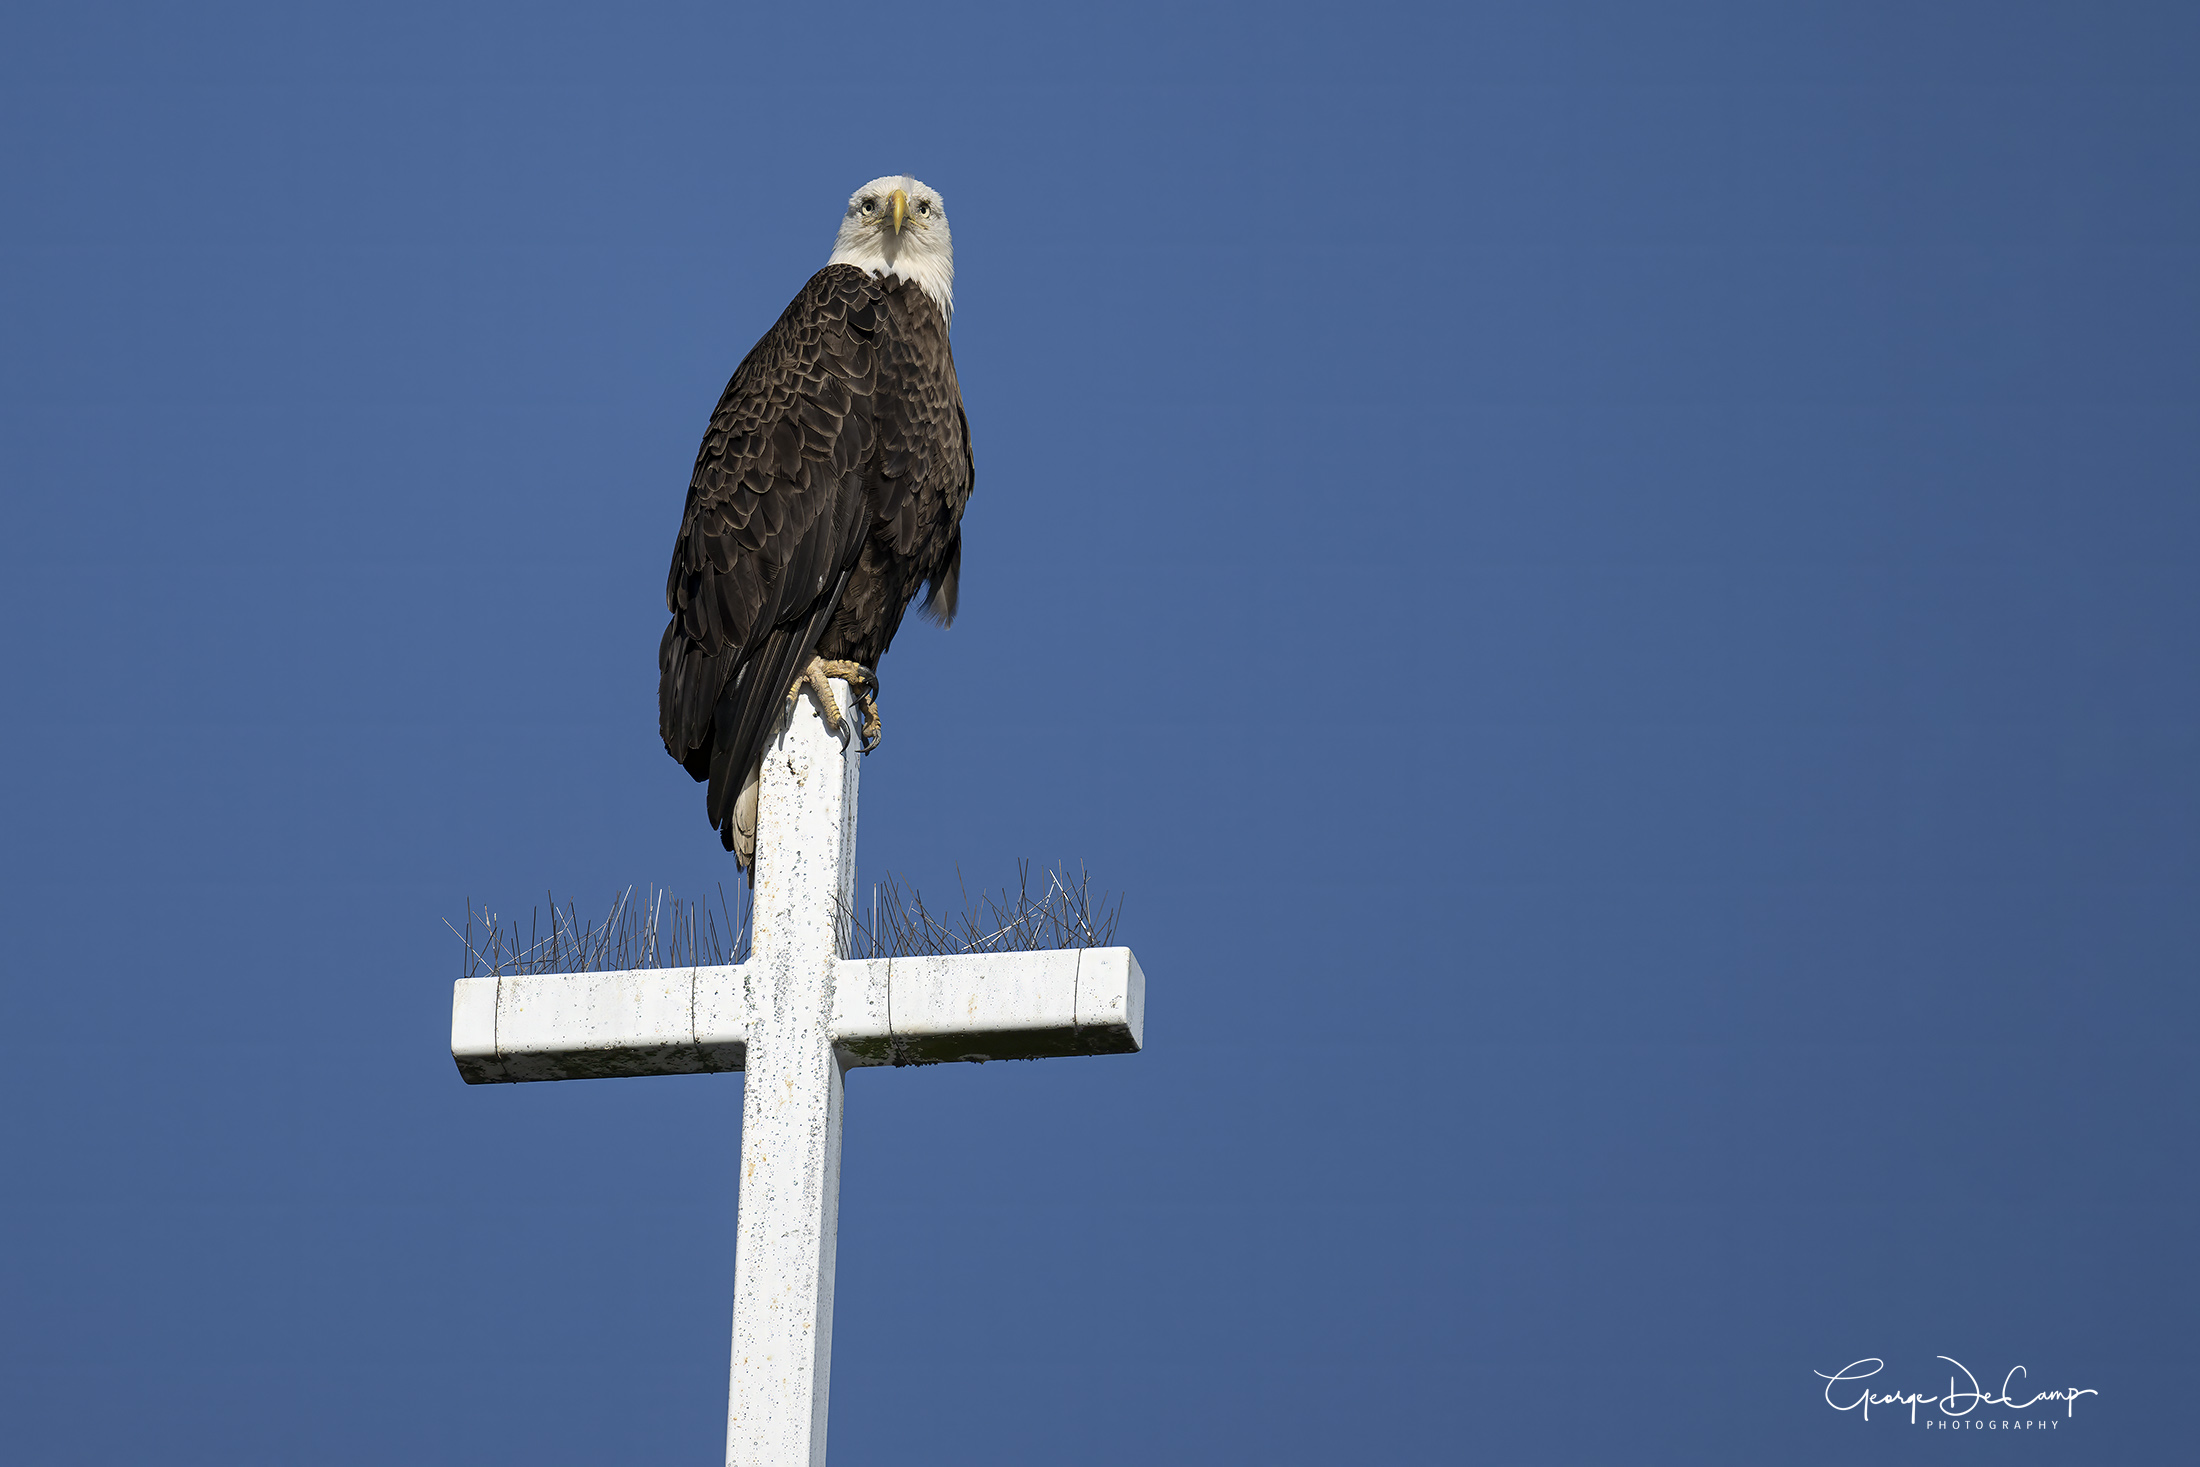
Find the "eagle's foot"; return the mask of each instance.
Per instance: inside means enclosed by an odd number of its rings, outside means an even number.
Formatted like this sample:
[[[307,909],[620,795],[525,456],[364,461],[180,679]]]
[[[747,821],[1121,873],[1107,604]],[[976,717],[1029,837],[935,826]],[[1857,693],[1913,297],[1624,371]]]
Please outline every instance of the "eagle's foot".
[[[880,743],[881,725],[876,699],[879,681],[871,670],[855,662],[813,657],[790,692],[791,697],[806,684],[816,696],[827,725],[835,734],[843,731],[844,718],[829,687],[829,679],[838,678],[849,683],[856,704],[864,716],[860,752],[868,754]]]

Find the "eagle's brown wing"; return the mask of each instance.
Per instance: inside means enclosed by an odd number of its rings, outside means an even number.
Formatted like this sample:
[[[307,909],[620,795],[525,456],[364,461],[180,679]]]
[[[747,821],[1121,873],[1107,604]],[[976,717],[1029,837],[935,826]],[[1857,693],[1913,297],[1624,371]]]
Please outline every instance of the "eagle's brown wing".
[[[815,275],[737,368],[716,408],[698,453],[665,589],[670,620],[660,646],[660,729],[667,751],[698,780],[709,780],[708,816],[732,848],[731,807],[742,780],[760,757],[790,685],[814,652],[868,537],[867,482],[879,477],[877,421],[884,283],[850,266],[831,266]]]

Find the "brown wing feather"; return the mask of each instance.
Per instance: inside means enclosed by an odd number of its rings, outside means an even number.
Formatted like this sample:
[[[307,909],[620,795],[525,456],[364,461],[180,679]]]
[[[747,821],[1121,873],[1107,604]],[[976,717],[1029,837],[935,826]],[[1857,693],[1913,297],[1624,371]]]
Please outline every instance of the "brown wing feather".
[[[951,619],[960,551],[959,519],[971,487],[969,442],[943,316],[916,287],[835,265],[814,276],[732,375],[699,449],[665,590],[670,620],[660,646],[660,729],[667,751],[697,779],[710,781],[707,814],[731,847],[731,801],[770,735],[790,682],[815,651],[877,665],[919,583],[932,581],[928,608]]]
[[[660,731],[669,754],[712,786],[708,806],[714,826],[722,826],[732,794],[759,753],[778,699],[822,632],[833,599],[860,547],[862,463],[868,457],[878,365],[876,282],[841,266],[815,275],[734,372],[700,445],[665,587],[670,620],[660,647]]]
[[[944,315],[917,286],[896,284],[884,298],[877,402],[878,481],[872,495],[870,527],[845,596],[826,638],[835,653],[873,666],[886,651],[917,588],[930,581],[927,609],[942,623],[953,620],[960,558],[959,521],[974,485],[969,438]]]

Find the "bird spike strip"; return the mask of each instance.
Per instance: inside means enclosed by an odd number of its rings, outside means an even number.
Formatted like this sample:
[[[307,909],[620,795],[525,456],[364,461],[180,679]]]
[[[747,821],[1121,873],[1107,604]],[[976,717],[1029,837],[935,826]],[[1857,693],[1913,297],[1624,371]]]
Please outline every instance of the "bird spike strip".
[[[717,904],[689,902],[653,886],[616,892],[602,921],[584,920],[572,902],[532,908],[526,926],[468,902],[464,927],[445,923],[463,944],[463,978],[728,965],[748,958],[753,921],[748,887],[739,882],[730,898],[720,883]],[[1016,889],[968,891],[957,869],[960,910],[933,911],[912,881],[890,874],[870,886],[868,911],[841,911],[842,950],[853,959],[1111,947],[1120,918],[1123,897],[1091,893],[1089,874],[1081,864],[1073,879],[1064,864],[1043,872],[1041,889],[1033,895],[1031,862],[1019,860]]]
[[[721,883],[715,910],[708,902],[691,903],[655,887],[644,888],[638,901],[634,886],[616,893],[603,921],[584,920],[570,901],[562,909],[550,895],[547,922],[540,907],[532,909],[524,934],[516,917],[507,924],[485,905],[476,912],[469,899],[464,930],[445,921],[464,946],[464,977],[714,966],[739,962],[747,956],[752,918],[746,885],[738,883],[731,903]]]
[[[871,887],[868,912],[843,912],[843,948],[852,959],[1069,949],[1111,946],[1121,916],[1122,897],[1091,893],[1089,874],[1081,863],[1073,880],[1065,865],[1040,873],[1045,881],[1037,895],[1032,894],[1031,862],[1019,859],[1017,889],[968,891],[957,868],[960,911],[931,911],[916,886],[890,874]]]

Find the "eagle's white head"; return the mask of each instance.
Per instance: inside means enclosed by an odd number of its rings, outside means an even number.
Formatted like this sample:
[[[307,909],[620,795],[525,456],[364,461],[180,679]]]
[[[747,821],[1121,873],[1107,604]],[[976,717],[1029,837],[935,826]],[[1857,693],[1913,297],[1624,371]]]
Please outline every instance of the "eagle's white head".
[[[828,264],[849,264],[878,275],[895,275],[918,285],[950,320],[953,312],[953,262],[951,233],[940,193],[909,175],[892,175],[870,181],[851,195]]]

